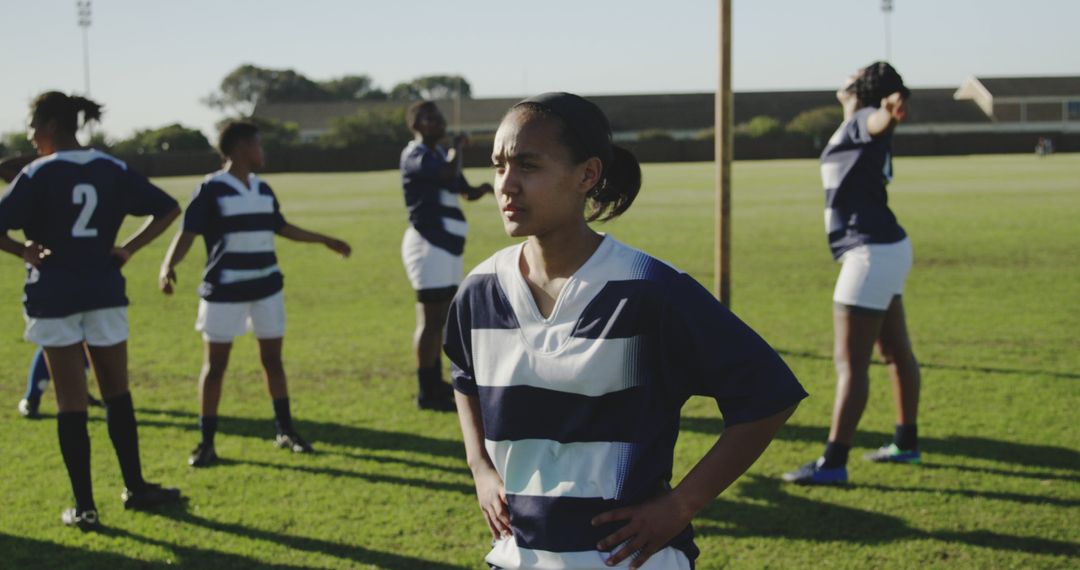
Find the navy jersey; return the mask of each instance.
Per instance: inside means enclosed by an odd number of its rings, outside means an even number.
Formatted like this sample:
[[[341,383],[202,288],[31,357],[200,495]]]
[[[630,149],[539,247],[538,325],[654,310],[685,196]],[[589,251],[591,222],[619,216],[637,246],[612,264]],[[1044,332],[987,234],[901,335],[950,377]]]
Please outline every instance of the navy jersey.
[[[604,511],[642,503],[669,486],[682,406],[691,395],[714,397],[728,426],[762,419],[789,408],[807,395],[790,370],[766,343],[689,276],[606,235],[596,252],[565,284],[550,317],[543,318],[519,269],[520,245],[504,249],[477,267],[464,281],[449,311],[444,350],[453,364],[453,384],[458,391],[479,398],[486,450],[504,482],[514,537],[498,541],[486,560],[497,567],[604,568],[596,544],[623,523],[594,528],[589,520]],[[698,553],[688,526],[645,568],[688,569]]]
[[[837,259],[847,250],[860,245],[874,243],[896,243],[907,235],[888,206],[886,186],[892,179],[891,133],[875,138],[868,132],[867,119],[877,108],[865,107],[855,112],[851,118],[844,121],[830,139],[821,156],[821,171],[825,194],[825,224],[832,255]]]
[[[409,214],[410,223],[429,243],[454,255],[462,255],[467,227],[464,216],[459,206],[458,195],[468,189],[465,179],[459,174],[453,181],[442,180],[440,173],[446,166],[447,152],[441,147],[430,148],[422,143],[411,141],[402,152],[400,164],[405,201]]]
[[[201,234],[204,238],[207,254],[207,261],[202,281],[198,290],[200,296],[210,302],[243,302],[263,299],[283,289],[283,277],[278,266],[274,245],[274,234],[286,224],[275,196],[270,186],[251,173],[246,185],[227,171],[219,171],[208,176],[195,191],[184,215],[183,231]]]
[[[118,264],[110,254],[125,216],[165,216],[177,207],[177,202],[143,176],[130,170],[125,163],[103,152],[88,149],[62,151],[36,160],[23,169],[0,201],[0,231],[23,230],[27,239],[43,244],[52,252],[37,268],[28,265],[24,303],[27,316],[39,318],[59,318],[86,311],[127,305],[125,282]]]

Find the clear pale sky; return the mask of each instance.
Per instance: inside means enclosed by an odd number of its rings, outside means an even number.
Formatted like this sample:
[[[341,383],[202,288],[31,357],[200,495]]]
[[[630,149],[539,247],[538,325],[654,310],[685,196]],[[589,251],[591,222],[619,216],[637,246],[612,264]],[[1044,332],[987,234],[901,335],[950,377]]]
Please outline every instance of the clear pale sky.
[[[218,114],[199,103],[233,67],[243,63],[294,69],[316,80],[366,72],[383,88],[425,73],[461,73],[471,82],[475,97],[515,96],[557,89],[587,94],[713,91],[716,84],[717,1],[711,0],[542,0],[528,3],[509,0],[309,0],[305,1],[261,0],[94,0],[90,44],[91,96],[107,106],[102,128],[113,138],[135,130],[178,122],[210,132]],[[892,60],[910,86],[956,86],[970,75],[1045,75],[1080,74],[1080,0],[894,0]],[[834,87],[855,68],[884,57],[884,22],[879,0],[734,0],[734,85],[736,90],[781,90]],[[80,93],[83,88],[82,40],[73,0],[24,0],[4,2],[0,35],[0,132],[22,130],[31,97],[48,88]]]

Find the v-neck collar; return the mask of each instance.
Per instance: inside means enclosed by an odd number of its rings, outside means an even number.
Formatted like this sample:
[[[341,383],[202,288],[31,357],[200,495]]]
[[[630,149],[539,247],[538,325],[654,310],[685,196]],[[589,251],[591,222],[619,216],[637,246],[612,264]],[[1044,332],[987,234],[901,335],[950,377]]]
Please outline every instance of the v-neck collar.
[[[248,179],[246,184],[233,174],[226,170],[221,170],[218,174],[217,178],[243,194],[246,195],[257,193],[259,180],[254,173],[249,174]]]
[[[564,306],[569,303],[565,300],[571,297],[584,285],[588,285],[591,268],[603,260],[614,246],[614,239],[603,233],[603,239],[592,254],[573,274],[569,276],[558,294],[550,315],[546,318],[542,315],[526,279],[521,270],[521,264],[525,242],[514,249],[509,269],[513,274],[515,290],[513,303],[520,322],[524,316],[531,322],[547,326],[560,323]]]

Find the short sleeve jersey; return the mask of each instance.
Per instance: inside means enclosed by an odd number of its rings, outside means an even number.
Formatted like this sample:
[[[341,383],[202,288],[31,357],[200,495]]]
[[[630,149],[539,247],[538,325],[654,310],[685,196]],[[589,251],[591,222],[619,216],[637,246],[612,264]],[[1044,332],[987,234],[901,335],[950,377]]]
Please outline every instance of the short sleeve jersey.
[[[193,195],[183,218],[183,231],[201,234],[204,238],[207,254],[207,263],[198,291],[200,296],[210,302],[246,302],[264,298],[283,290],[283,277],[276,258],[274,236],[286,223],[271,187],[252,173],[245,183],[224,170],[207,176]]]
[[[0,231],[23,230],[27,239],[44,245],[52,252],[37,268],[27,265],[24,305],[27,316],[38,318],[59,318],[86,311],[127,305],[125,282],[117,262],[111,252],[125,216],[165,216],[177,208],[177,202],[145,177],[129,169],[125,163],[103,152],[87,149],[61,151],[34,161],[23,169],[0,200]]]
[[[429,243],[454,255],[463,255],[467,227],[464,215],[459,206],[459,194],[468,188],[463,177],[459,174],[456,179],[449,181],[441,179],[440,174],[446,165],[447,153],[441,145],[433,148],[412,140],[402,152],[400,163],[405,202],[408,209],[410,225]]]
[[[602,568],[605,557],[595,545],[622,524],[593,527],[589,521],[601,512],[643,502],[669,486],[682,406],[692,394],[714,398],[728,426],[762,419],[791,407],[807,394],[776,352],[689,276],[606,235],[595,254],[566,283],[549,318],[541,317],[518,266],[522,245],[505,248],[476,268],[461,285],[449,313],[444,350],[452,362],[454,387],[460,392],[479,398],[486,449],[504,483],[514,536],[496,542],[486,561],[499,567]],[[688,569],[698,554],[689,525],[650,561],[645,568]]]
[[[865,107],[855,112],[852,117],[844,121],[830,139],[821,156],[821,172],[825,193],[825,225],[832,254],[837,260],[846,251],[859,245],[894,243],[907,236],[888,205],[886,186],[892,179],[891,133],[875,138],[870,135],[867,124],[868,118],[877,108]]]

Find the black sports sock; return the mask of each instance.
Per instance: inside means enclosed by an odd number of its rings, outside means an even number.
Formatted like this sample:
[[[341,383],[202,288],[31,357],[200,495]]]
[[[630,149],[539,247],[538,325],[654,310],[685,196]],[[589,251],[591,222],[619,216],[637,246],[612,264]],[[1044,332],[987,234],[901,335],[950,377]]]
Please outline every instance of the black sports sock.
[[[847,445],[835,442],[828,442],[823,455],[824,459],[822,468],[837,468],[846,466],[851,445]]]
[[[199,426],[201,434],[202,443],[210,446],[214,446],[214,438],[217,430],[218,420],[217,416],[199,416]]]
[[[90,442],[87,429],[87,412],[61,412],[57,414],[57,426],[60,448],[69,476],[78,511],[92,510],[96,509],[93,497],[90,463]]]
[[[289,398],[273,399],[273,404],[275,419],[275,426],[279,434],[289,434],[293,433],[293,429],[291,417]]]
[[[423,398],[429,396],[437,396],[439,387],[442,383],[441,366],[417,369],[417,373],[420,397]]]
[[[912,451],[918,448],[917,424],[904,425],[898,424],[895,429],[894,438],[894,444],[900,449],[904,451]]]
[[[132,400],[130,392],[125,393],[105,400],[108,431],[118,459],[125,485],[128,489],[137,491],[145,485],[141,470],[137,426]]]

